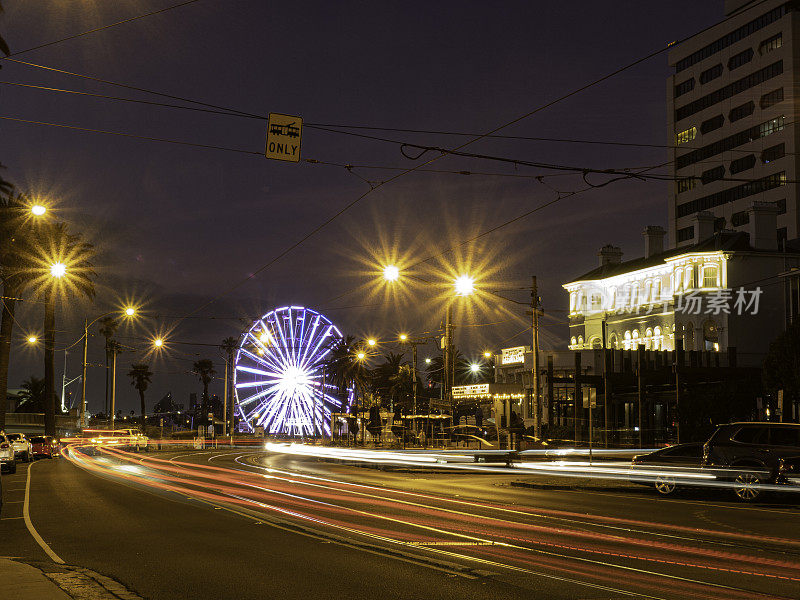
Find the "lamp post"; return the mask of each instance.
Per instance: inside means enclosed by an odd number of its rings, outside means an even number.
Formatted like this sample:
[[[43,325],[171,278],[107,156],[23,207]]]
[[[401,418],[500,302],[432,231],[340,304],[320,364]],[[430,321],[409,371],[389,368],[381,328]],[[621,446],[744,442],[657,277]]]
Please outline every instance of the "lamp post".
[[[86,427],[86,418],[85,414],[87,402],[86,398],[88,342],[88,333],[89,327],[99,320],[105,317],[116,313],[118,311],[109,311],[97,317],[90,322],[85,318],[83,341],[82,382],[81,404],[80,413],[80,424],[81,428]],[[117,348],[113,347],[112,388],[111,412],[112,428],[113,426],[115,413],[114,412],[115,386],[115,371]],[[133,317],[136,313],[136,309],[132,307],[127,307],[124,311],[125,317]]]

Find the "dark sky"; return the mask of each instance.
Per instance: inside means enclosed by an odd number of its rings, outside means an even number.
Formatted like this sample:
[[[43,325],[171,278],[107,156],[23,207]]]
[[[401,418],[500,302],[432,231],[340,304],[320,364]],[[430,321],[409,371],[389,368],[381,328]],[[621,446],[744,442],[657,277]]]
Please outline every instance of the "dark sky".
[[[241,331],[245,322],[285,303],[319,308],[346,333],[390,339],[402,330],[417,334],[435,329],[442,319],[450,277],[473,272],[484,291],[523,287],[537,274],[545,311],[543,347],[564,348],[566,295],[560,285],[595,266],[597,249],[609,242],[622,247],[628,259],[642,254],[644,225],[666,223],[668,186],[664,183],[623,181],[566,198],[510,226],[414,268],[414,274],[432,283],[409,283],[392,293],[377,284],[380,265],[391,257],[410,266],[585,184],[578,176],[469,158],[447,157],[430,164],[429,170],[486,172],[491,175],[415,172],[380,187],[296,249],[246,283],[235,286],[370,188],[366,181],[384,181],[400,171],[272,162],[256,155],[204,149],[0,120],[0,160],[7,168],[2,175],[24,192],[46,198],[56,215],[97,246],[98,294],[94,304],[67,298],[59,307],[57,348],[63,348],[81,337],[80,323],[131,299],[141,304],[146,316],[122,332],[122,341],[140,350],[154,331],[167,332],[172,343],[164,355],[149,358],[156,375],[148,395],[150,405],[169,390],[181,403],[200,386],[189,372],[193,361],[207,356],[223,367],[218,349],[173,342],[216,343]],[[483,133],[722,18],[722,0],[530,2],[265,2],[257,0],[202,0],[197,3],[23,55],[19,59],[261,115],[274,111],[302,116],[306,124],[360,125],[445,132]],[[114,131],[263,152],[265,121],[135,104],[0,85],[0,116]],[[505,135],[666,145],[666,52],[649,61],[501,131]],[[0,28],[14,52],[170,5],[170,0],[6,0]],[[544,141],[481,139],[464,150],[530,161],[607,168],[655,166],[667,160],[667,149]],[[482,293],[456,306],[457,342],[467,356],[531,342],[523,307]],[[403,157],[400,145],[305,128],[302,158],[335,163],[410,168],[420,163]],[[4,61],[0,80],[165,102],[169,100]],[[9,381],[10,388],[43,371],[40,352],[22,346],[24,334],[41,330],[41,306],[31,302],[21,306]],[[417,144],[452,147],[471,139],[455,135],[349,130]],[[127,411],[139,405],[125,374],[142,350],[119,356],[118,405]],[[92,367],[88,378],[90,411],[102,408],[103,370]],[[91,337],[90,363],[102,362],[102,340]],[[79,374],[79,347],[69,355],[68,376]],[[505,295],[528,302],[527,291],[503,291]],[[63,352],[56,359],[60,379]]]

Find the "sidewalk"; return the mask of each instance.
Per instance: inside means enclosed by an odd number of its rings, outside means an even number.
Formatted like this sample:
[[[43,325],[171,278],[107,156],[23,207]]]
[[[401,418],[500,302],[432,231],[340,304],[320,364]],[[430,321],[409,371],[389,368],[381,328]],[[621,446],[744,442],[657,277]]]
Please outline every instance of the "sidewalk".
[[[44,600],[71,600],[70,596],[44,575],[42,571],[32,566],[6,558],[0,558],[0,594],[5,598],[34,598]]]

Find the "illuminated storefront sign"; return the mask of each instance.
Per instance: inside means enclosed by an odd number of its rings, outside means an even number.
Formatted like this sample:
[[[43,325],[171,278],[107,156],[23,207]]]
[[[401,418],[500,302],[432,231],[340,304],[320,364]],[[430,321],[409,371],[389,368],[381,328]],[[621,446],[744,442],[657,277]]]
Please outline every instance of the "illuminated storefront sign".
[[[489,396],[489,383],[484,384],[478,384],[459,386],[454,386],[452,389],[453,398],[460,398],[482,396]]]
[[[506,365],[506,364],[523,363],[526,349],[526,346],[502,349],[501,360],[501,364]]]

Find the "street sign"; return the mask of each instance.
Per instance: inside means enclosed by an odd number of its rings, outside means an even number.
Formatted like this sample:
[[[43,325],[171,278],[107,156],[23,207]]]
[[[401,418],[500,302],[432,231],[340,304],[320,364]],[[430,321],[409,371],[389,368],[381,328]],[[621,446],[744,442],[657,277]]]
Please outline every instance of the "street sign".
[[[270,159],[294,162],[299,162],[301,149],[302,117],[286,115],[270,112],[268,124],[265,156]]]

